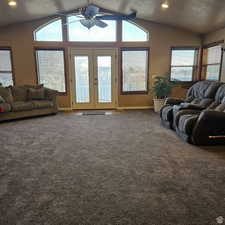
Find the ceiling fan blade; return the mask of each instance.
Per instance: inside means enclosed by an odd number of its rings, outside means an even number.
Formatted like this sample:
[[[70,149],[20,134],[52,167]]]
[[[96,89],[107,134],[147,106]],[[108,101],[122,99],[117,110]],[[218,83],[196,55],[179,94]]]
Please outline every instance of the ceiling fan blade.
[[[84,13],[85,16],[93,18],[91,17],[93,17],[99,13],[99,8],[98,7],[93,5],[89,5],[89,7],[88,5]]]
[[[81,22],[80,23],[84,26],[89,29],[94,26],[95,26],[95,21],[93,20],[83,19],[79,21]]]
[[[134,12],[128,15],[106,15],[98,16],[94,17],[97,19],[106,20],[131,20],[136,18],[136,12]]]
[[[95,25],[101,28],[104,28],[108,26],[109,25],[104,22],[100,20],[94,19],[94,21]]]

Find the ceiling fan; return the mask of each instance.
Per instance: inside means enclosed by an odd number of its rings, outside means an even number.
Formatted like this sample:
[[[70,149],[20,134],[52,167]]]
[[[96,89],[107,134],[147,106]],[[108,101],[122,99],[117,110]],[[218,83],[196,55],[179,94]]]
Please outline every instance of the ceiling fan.
[[[77,16],[75,17],[80,17],[80,19],[79,20],[75,20],[67,23],[65,25],[79,21],[82,25],[89,29],[94,26],[97,26],[101,28],[104,28],[109,25],[103,21],[101,20],[132,20],[136,18],[136,12],[134,12],[128,15],[116,14],[100,14],[100,8],[92,4],[91,4],[86,7],[81,8],[77,11],[79,11],[79,14],[71,13]],[[59,15],[68,16],[65,14],[61,14]]]

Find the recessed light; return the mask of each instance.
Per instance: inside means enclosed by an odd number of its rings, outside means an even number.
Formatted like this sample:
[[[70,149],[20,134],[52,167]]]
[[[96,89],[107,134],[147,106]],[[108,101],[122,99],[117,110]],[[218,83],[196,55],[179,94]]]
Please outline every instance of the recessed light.
[[[169,5],[167,1],[166,1],[162,3],[161,6],[161,7],[165,9],[169,8]]]
[[[12,7],[16,7],[17,6],[17,2],[14,0],[9,0],[8,3],[9,6]]]

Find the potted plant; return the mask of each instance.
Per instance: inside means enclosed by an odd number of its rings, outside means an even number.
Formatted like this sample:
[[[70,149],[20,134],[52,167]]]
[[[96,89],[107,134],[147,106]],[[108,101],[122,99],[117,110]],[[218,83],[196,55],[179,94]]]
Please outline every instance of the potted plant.
[[[173,85],[169,80],[168,76],[156,76],[154,77],[155,81],[154,84],[151,90],[154,96],[153,100],[154,102],[154,110],[155,112],[159,112],[161,108],[164,104],[165,100],[170,94],[172,90]]]

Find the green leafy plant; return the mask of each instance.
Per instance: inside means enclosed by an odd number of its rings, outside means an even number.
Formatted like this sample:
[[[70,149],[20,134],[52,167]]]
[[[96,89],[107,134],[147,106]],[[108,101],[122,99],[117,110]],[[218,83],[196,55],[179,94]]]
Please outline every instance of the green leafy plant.
[[[154,77],[155,81],[153,86],[150,90],[154,95],[157,99],[163,99],[167,97],[171,94],[172,89],[174,85],[169,81],[169,76],[158,76]]]
[[[3,86],[1,82],[0,84],[0,87]]]

